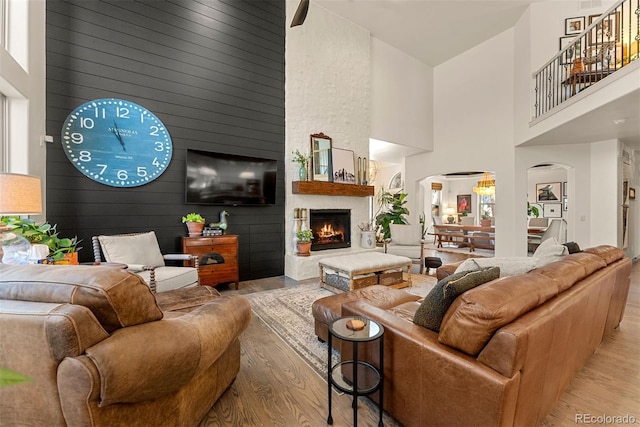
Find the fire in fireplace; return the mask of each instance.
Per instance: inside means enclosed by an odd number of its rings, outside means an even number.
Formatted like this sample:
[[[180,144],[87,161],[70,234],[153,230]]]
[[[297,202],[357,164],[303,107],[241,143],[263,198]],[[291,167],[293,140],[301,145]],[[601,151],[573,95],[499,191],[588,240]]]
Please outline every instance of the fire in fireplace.
[[[350,221],[351,213],[349,209],[310,209],[310,227],[314,236],[312,242],[311,250],[315,251],[320,250],[343,248],[347,248],[351,246],[351,238],[350,234],[351,226]]]

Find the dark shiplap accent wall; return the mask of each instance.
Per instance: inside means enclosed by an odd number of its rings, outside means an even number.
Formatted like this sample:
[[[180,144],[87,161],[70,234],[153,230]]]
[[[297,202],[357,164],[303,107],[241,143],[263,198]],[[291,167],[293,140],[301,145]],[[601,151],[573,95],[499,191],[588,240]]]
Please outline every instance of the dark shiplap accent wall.
[[[210,222],[217,222],[220,210],[229,211],[229,233],[239,235],[240,280],[245,280],[284,274],[284,54],[285,0],[269,0],[77,1],[47,0],[47,133],[55,138],[47,148],[47,218],[64,236],[75,235],[82,239],[80,261],[92,261],[91,235],[155,230],[164,253],[180,250],[179,237],[187,234],[180,218],[188,212],[199,212]],[[88,100],[109,97],[126,99],[147,107],[164,122],[173,139],[174,155],[168,170],[152,183],[136,188],[114,188],[97,183],[78,172],[70,163],[62,150],[60,135],[63,122],[72,109]],[[278,159],[277,204],[269,207],[231,207],[185,204],[185,161],[187,148]]]

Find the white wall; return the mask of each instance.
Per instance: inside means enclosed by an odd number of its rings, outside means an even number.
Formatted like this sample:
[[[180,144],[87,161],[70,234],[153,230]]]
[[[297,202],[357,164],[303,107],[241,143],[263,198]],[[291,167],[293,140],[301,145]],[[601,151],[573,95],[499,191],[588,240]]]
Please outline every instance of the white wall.
[[[405,185],[411,198],[410,209],[417,203],[415,193],[419,187],[418,182],[426,177],[451,172],[475,170],[496,172],[496,202],[499,206],[496,221],[496,256],[514,255],[516,247],[510,236],[514,234],[516,212],[522,211],[523,227],[526,227],[526,210],[524,206],[517,210],[514,201],[515,187],[514,177],[513,106],[514,32],[512,28],[436,67],[434,71],[434,152],[408,157],[406,161],[406,174]],[[523,234],[522,253],[526,254],[526,233]],[[523,192],[521,205],[526,206],[526,199]]]
[[[371,119],[371,134],[372,138],[407,146],[429,150],[433,150],[433,69],[376,38],[372,38],[371,48],[372,62]]]
[[[285,239],[287,256],[293,255],[293,210],[297,207],[310,209],[341,208],[352,209],[352,246],[359,247],[359,236],[357,224],[369,221],[369,199],[364,197],[334,197],[310,195],[292,195],[291,182],[298,179],[298,166],[290,160],[295,149],[308,154],[310,147],[310,134],[322,132],[332,138],[334,147],[353,150],[355,156],[369,157],[371,79],[370,34],[361,27],[355,25],[312,2],[304,25],[287,29],[286,38],[285,102],[286,184],[286,206]],[[298,4],[297,0],[287,1],[287,22],[290,22]]]

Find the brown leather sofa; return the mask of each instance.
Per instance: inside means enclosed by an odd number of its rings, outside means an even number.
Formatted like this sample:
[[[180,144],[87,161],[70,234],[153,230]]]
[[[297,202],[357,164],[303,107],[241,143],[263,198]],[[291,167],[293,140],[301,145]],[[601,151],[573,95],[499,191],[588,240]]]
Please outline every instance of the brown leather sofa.
[[[571,381],[603,340],[621,322],[629,289],[631,262],[620,249],[610,246],[601,246],[566,256],[561,260],[520,275],[499,278],[464,293],[455,300],[446,313],[439,334],[412,322],[420,301],[405,302],[392,307],[377,307],[364,300],[347,301],[342,307],[342,315],[365,316],[384,324],[384,408],[406,427],[442,425],[473,426],[539,426]],[[359,355],[379,367],[377,344],[369,344],[359,349]],[[350,346],[344,346],[342,360],[350,360]],[[348,376],[351,369],[342,372]]]
[[[215,289],[204,286],[170,291],[155,295],[140,277],[125,270],[100,266],[54,266],[40,265],[10,266],[0,264],[0,367],[20,373],[30,378],[28,382],[0,388],[0,425],[46,426],[194,426],[199,422],[236,377],[240,364],[240,335],[250,323],[251,313],[249,301],[241,296],[221,296]]]

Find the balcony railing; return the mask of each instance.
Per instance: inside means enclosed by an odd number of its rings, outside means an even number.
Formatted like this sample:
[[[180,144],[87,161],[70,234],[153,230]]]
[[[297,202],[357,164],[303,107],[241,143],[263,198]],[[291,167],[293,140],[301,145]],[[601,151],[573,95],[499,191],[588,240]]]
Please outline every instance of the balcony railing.
[[[540,117],[557,107],[572,97],[637,59],[640,48],[640,0],[622,0],[586,26],[585,30],[533,75],[535,86],[534,118]]]

